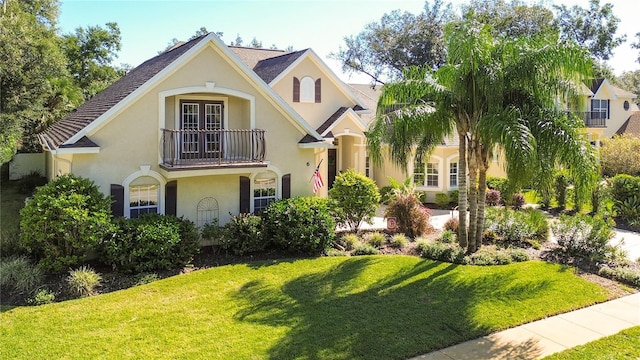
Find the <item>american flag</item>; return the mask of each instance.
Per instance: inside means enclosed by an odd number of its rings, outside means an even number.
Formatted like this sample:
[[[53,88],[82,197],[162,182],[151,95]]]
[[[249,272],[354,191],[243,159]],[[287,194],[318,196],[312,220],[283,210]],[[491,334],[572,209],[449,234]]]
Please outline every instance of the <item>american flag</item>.
[[[313,191],[315,194],[318,190],[320,188],[323,186],[323,182],[319,169],[320,166],[318,164],[318,166],[314,172],[313,177]]]

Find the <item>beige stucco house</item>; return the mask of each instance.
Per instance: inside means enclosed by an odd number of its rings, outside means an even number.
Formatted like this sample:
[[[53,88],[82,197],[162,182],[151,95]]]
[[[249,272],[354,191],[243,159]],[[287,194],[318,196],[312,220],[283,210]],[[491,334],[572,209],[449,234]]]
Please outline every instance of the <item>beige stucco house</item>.
[[[328,187],[340,170],[351,168],[366,174],[365,124],[360,115],[369,112],[361,101],[310,49],[292,52],[226,46],[215,34],[208,34],[173,48],[145,62],[38,136],[45,151],[47,178],[69,173],[92,179],[103,193],[112,195],[115,200],[112,209],[116,216],[134,217],[149,212],[185,216],[200,225],[217,220],[222,224],[238,213],[258,212],[274,199],[313,194],[313,184],[310,180],[318,164],[325,184],[318,192],[318,196],[326,196]]]
[[[595,79],[590,84],[583,87],[584,104],[582,109],[568,109],[582,118],[585,123],[587,135],[593,146],[599,147],[602,140],[617,134],[625,133],[640,134],[640,112],[634,94],[614,86],[606,79]],[[382,167],[373,169],[373,176],[381,187],[388,184],[387,177],[390,176],[397,180],[401,180],[412,177],[417,189],[426,193],[428,201],[434,201],[436,193],[447,193],[458,189],[458,136],[454,135],[444,140],[441,145],[436,147],[425,162],[409,164],[406,173],[389,163],[385,163]],[[365,101],[367,107],[375,109],[380,90],[371,89],[368,85],[351,85],[356,93]],[[498,150],[491,161],[488,176],[506,177],[504,159]],[[362,115],[367,120],[369,115]]]

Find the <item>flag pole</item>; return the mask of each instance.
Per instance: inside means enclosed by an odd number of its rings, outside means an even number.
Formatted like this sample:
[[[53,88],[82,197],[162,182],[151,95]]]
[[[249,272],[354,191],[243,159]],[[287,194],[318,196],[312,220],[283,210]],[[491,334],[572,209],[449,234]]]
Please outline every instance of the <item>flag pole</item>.
[[[308,183],[310,183],[314,177],[315,171],[318,171],[320,166],[322,163],[324,159],[321,159],[321,160],[318,164]]]

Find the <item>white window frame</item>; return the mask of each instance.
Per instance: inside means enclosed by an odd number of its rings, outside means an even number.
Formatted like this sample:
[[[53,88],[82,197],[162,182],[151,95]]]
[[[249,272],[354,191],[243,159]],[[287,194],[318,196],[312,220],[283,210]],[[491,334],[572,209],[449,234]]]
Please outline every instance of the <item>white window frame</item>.
[[[593,119],[608,119],[609,117],[607,103],[608,105],[608,100],[606,99],[591,99],[591,103],[592,113],[593,115],[595,113],[604,114],[603,118],[599,116],[594,118],[592,114],[592,118]],[[597,102],[597,107],[596,105]]]
[[[162,175],[150,169],[150,165],[142,165],[139,170],[131,174],[123,181],[122,185],[124,188],[124,217],[129,219],[131,213],[130,200],[131,196],[130,192],[131,184],[140,177],[151,177],[157,181],[158,189],[158,197],[157,214],[165,214],[164,202],[166,181]],[[136,184],[135,186],[144,184]]]
[[[450,162],[449,163],[449,188],[452,189],[458,188],[458,173],[459,175],[458,169],[458,165],[459,165],[457,161],[452,161]],[[454,165],[455,167],[455,171],[453,171],[454,169]],[[454,181],[451,180],[454,179]]]
[[[309,76],[304,76],[300,81],[300,102],[305,103],[315,103],[315,81]]]
[[[160,186],[159,183],[149,184],[129,185],[129,217],[132,217],[131,214],[134,211],[138,211],[138,217],[144,214],[149,213],[160,213],[160,207],[159,209],[160,199]],[[154,198],[155,202],[152,206],[149,203],[142,205],[139,204],[142,199],[146,201],[152,200],[152,197]],[[131,201],[134,196],[138,196],[138,205],[133,206]],[[149,196],[152,195],[152,190],[155,196]],[[156,211],[149,211],[153,209]],[[155,188],[154,190],[151,188]]]
[[[181,117],[181,101],[183,104],[189,102],[189,100],[198,101],[202,101],[223,102],[223,110],[222,114],[223,118],[223,122],[222,127],[225,129],[229,129],[228,123],[229,119],[228,108],[229,110],[228,101],[228,97],[222,96],[189,95],[188,94],[184,95],[175,95],[175,116],[174,114],[175,121],[175,129],[180,129],[182,120]]]
[[[439,163],[435,162],[427,162],[425,165],[425,186],[429,188],[439,188],[440,178]],[[435,178],[435,185],[432,183]]]
[[[426,167],[424,162],[420,163],[416,161],[418,160],[414,160],[414,164],[412,178],[413,184],[417,186],[425,186],[426,180],[425,171]],[[422,179],[422,181],[417,181],[416,179],[416,175]]]

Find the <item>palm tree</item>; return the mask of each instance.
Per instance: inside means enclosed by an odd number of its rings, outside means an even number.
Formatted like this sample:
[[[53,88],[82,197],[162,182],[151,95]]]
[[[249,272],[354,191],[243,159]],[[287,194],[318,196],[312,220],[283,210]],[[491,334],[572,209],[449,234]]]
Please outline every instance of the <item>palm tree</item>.
[[[578,183],[577,190],[584,194],[593,183],[595,168],[595,157],[581,130],[585,125],[567,114],[562,105],[577,102],[581,82],[589,76],[590,62],[588,56],[578,47],[568,44],[559,44],[557,35],[551,34],[539,38],[496,39],[491,35],[489,27],[468,18],[448,26],[446,35],[447,63],[434,72],[417,68],[406,69],[401,80],[384,85],[378,104],[377,116],[367,136],[369,148],[373,160],[380,164],[385,147],[392,162],[406,170],[408,162],[414,157],[419,162],[447,136],[455,132],[459,138],[459,208],[464,215],[464,209],[469,209],[469,223],[467,229],[466,216],[460,216],[459,244],[472,253],[481,245],[484,222],[486,175],[492,150],[498,148],[505,153],[508,178],[517,185],[541,169],[562,164],[568,168]]]

